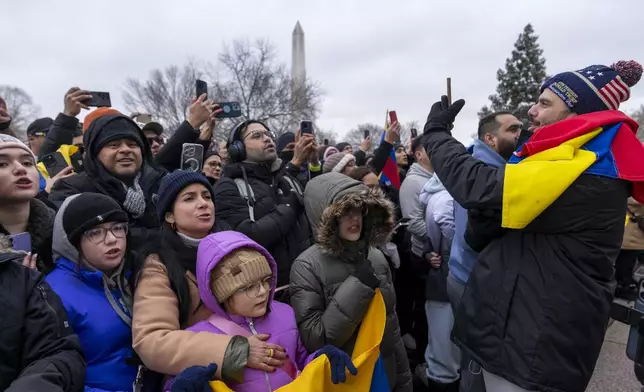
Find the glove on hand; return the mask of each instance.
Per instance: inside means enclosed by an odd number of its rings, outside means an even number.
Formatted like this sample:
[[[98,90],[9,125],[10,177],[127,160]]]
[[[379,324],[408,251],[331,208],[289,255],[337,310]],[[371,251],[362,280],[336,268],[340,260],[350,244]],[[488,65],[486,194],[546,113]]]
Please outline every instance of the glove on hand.
[[[330,362],[331,372],[331,377],[333,384],[344,383],[346,380],[346,373],[345,369],[348,369],[349,373],[354,376],[357,375],[358,371],[352,362],[350,357],[348,354],[334,346],[326,345],[315,354],[315,359],[321,355],[326,355]]]
[[[171,392],[213,392],[208,382],[213,380],[218,367],[216,363],[213,363],[207,366],[193,366],[186,369],[179,374],[174,380],[171,387]]]
[[[431,132],[449,132],[453,127],[453,123],[456,117],[463,107],[466,102],[462,99],[458,100],[449,106],[447,96],[442,96],[440,101],[433,104],[424,127],[424,134],[427,134]]]
[[[378,288],[381,282],[371,269],[368,263],[364,263],[361,267],[359,267],[353,275],[365,285],[375,290],[377,288]]]

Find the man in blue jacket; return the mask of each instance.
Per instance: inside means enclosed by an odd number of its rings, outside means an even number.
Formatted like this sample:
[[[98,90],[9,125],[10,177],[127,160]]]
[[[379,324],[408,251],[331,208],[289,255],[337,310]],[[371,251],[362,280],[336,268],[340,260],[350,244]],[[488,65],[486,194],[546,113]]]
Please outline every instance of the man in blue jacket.
[[[497,168],[505,165],[515,149],[521,131],[522,123],[514,116],[508,112],[495,112],[481,119],[478,128],[478,136],[470,150],[473,156],[490,166]],[[464,236],[468,221],[468,212],[454,200],[455,233],[452,244],[449,262],[449,273],[447,279],[447,293],[454,312],[456,312],[468,281],[477,259],[478,255],[466,242]],[[462,352],[461,367],[461,391],[485,391],[483,380],[479,367],[470,361],[466,354]]]

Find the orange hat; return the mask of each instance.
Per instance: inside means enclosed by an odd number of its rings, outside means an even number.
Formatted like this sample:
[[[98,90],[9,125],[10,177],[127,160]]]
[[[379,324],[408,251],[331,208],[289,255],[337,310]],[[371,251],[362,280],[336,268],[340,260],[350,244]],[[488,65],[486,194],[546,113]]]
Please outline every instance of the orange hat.
[[[103,116],[108,115],[121,115],[123,114],[114,109],[106,107],[101,107],[91,112],[84,118],[83,123],[83,129],[82,127],[83,134],[87,130],[93,121]]]

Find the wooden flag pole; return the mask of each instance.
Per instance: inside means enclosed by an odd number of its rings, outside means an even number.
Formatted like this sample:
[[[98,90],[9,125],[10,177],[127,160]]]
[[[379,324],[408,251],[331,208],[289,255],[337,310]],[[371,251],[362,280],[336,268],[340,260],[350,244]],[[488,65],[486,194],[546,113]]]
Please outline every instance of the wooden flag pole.
[[[451,105],[452,103],[452,92],[451,81],[451,77],[447,77],[446,84],[447,82],[447,93],[448,105]]]

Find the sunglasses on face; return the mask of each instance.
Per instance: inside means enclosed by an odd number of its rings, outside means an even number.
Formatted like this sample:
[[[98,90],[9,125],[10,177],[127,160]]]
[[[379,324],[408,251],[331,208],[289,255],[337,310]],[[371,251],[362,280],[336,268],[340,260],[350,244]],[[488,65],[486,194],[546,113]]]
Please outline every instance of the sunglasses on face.
[[[157,136],[157,137],[146,138],[149,144],[151,145],[155,142],[160,145],[163,145],[164,143],[163,139],[161,136]]]

